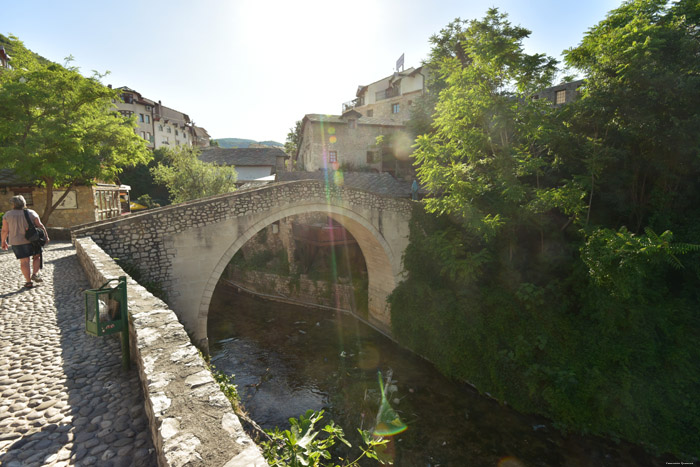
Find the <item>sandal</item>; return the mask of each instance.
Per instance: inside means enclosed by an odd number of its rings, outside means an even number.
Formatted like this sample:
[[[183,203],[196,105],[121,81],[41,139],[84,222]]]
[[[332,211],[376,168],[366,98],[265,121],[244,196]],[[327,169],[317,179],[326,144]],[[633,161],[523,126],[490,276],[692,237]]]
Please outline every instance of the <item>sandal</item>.
[[[33,286],[34,286],[32,282],[27,282],[26,284],[25,282],[24,288],[29,289],[29,288],[33,288]]]

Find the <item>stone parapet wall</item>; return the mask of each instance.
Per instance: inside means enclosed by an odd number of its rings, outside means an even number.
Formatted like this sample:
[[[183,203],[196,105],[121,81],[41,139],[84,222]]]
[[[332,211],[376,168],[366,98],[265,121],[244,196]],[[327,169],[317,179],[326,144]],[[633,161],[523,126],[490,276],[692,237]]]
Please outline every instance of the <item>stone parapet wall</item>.
[[[327,187],[325,183],[314,181],[296,181],[265,186],[183,203],[147,211],[116,220],[101,221],[82,226],[72,231],[72,238],[90,237],[111,256],[127,262],[137,267],[145,280],[158,282],[166,293],[169,302],[177,297],[181,292],[173,287],[172,267],[177,251],[168,238],[185,231],[204,227],[231,219],[279,209],[281,204],[294,204],[313,201],[321,201],[330,205],[352,205],[392,213],[401,213],[409,219],[412,207],[410,201],[342,187]],[[227,232],[222,232],[222,236],[231,235]]]
[[[77,255],[92,287],[98,287],[114,277],[127,276],[131,356],[139,371],[153,443],[157,451],[158,466],[222,466],[231,467],[268,466],[258,448],[244,431],[229,402],[219,388],[203,359],[191,342],[183,326],[166,304],[152,295],[130,277],[90,238],[75,239]]]

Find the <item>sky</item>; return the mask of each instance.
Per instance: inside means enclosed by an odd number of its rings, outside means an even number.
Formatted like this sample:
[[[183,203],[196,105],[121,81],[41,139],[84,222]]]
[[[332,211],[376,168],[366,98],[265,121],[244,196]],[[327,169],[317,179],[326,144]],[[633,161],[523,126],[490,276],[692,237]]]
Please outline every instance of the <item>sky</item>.
[[[151,99],[187,114],[197,125],[205,128],[213,138],[231,137],[284,142],[289,131],[306,113],[339,114],[343,103],[354,99],[357,88],[393,74],[397,59],[404,53],[406,68],[419,66],[430,51],[429,38],[455,19],[481,19],[491,6],[509,14],[509,21],[533,31],[524,44],[527,53],[545,53],[561,60],[561,52],[580,43],[586,32],[605,17],[607,13],[621,4],[621,0],[355,0],[173,0],[156,2],[149,0],[0,0],[0,34],[17,36],[30,50],[61,64],[68,55],[84,75],[109,71],[102,83],[129,87]]]

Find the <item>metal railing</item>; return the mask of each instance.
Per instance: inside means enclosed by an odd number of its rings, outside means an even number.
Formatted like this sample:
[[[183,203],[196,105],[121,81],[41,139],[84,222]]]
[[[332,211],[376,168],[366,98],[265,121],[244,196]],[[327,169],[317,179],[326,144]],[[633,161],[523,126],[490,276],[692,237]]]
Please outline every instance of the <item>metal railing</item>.
[[[375,97],[375,101],[378,101],[386,99],[400,95],[400,91],[398,87],[393,87],[389,88],[386,88],[388,89],[382,91],[376,92]]]
[[[342,111],[343,113],[351,109],[364,105],[364,100],[361,96],[351,101],[346,102],[342,104]]]

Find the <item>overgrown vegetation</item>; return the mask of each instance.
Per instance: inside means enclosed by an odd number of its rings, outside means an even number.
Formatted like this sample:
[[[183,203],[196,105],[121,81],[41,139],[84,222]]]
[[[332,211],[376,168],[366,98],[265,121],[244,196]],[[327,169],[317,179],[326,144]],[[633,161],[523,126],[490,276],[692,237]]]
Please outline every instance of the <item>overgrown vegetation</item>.
[[[315,428],[316,424],[322,420],[324,411],[316,412],[310,410],[297,418],[290,418],[290,429],[286,430],[275,429],[266,431],[270,439],[262,443],[263,454],[271,467],[308,467],[315,467],[319,466],[330,467],[359,467],[359,461],[364,458],[373,459],[381,463],[377,449],[384,446],[389,440],[374,437],[370,432],[359,430],[364,444],[359,455],[354,459],[348,459],[341,456],[332,456],[332,449],[339,441],[351,448],[350,442],[345,439],[344,431],[331,420],[320,430]]]
[[[245,414],[235,382],[235,376],[217,370],[214,365],[208,363],[209,370],[222,391],[229,401],[236,414],[246,423],[263,450],[263,455],[271,467],[357,467],[363,458],[376,460],[381,464],[380,453],[389,440],[373,436],[370,432],[357,429],[363,441],[360,451],[355,459],[347,459],[333,449],[339,441],[349,448],[353,447],[345,438],[344,431],[330,419],[320,431],[315,425],[323,420],[324,411],[317,412],[309,410],[298,418],[289,418],[290,428],[282,431],[277,427],[272,430],[263,430]]]
[[[559,107],[533,97],[556,76],[556,63],[546,56],[525,54],[521,44],[530,31],[510,24],[505,15],[492,8],[481,21],[455,21],[431,39],[434,47],[427,65],[437,78],[428,89],[440,89],[414,118],[414,127],[423,129],[414,155],[421,184],[434,194],[415,212],[404,263],[409,275],[390,297],[394,333],[401,343],[430,358],[445,374],[468,381],[522,411],[544,414],[564,428],[629,440],[656,451],[686,456],[700,456],[700,357],[695,335],[700,335],[700,143],[700,60],[700,4],[694,1],[635,0],[626,2],[588,32],[579,46],[566,52],[567,64],[581,71],[585,78],[578,101]]]
[[[163,154],[163,162],[150,169],[154,182],[166,187],[169,193],[170,202],[179,203],[214,195],[232,192],[236,190],[237,172],[233,166],[221,166],[214,163],[207,163],[198,159],[199,149],[185,146],[181,146],[174,149],[165,150]]]
[[[118,91],[107,87],[100,82],[103,76],[96,72],[89,78],[83,77],[77,68],[71,65],[72,57],[68,57],[64,66],[42,60],[26,48],[20,40],[12,36],[8,39],[12,49],[12,68],[0,72],[0,167],[13,170],[19,178],[46,187],[46,201],[41,213],[42,221],[49,226],[51,214],[77,184],[93,184],[99,181],[113,182],[124,167],[146,163],[152,158],[144,140],[134,133],[136,122],[135,117],[125,117],[116,111],[113,102],[120,98]],[[56,188],[65,192],[54,201],[52,194]]]

